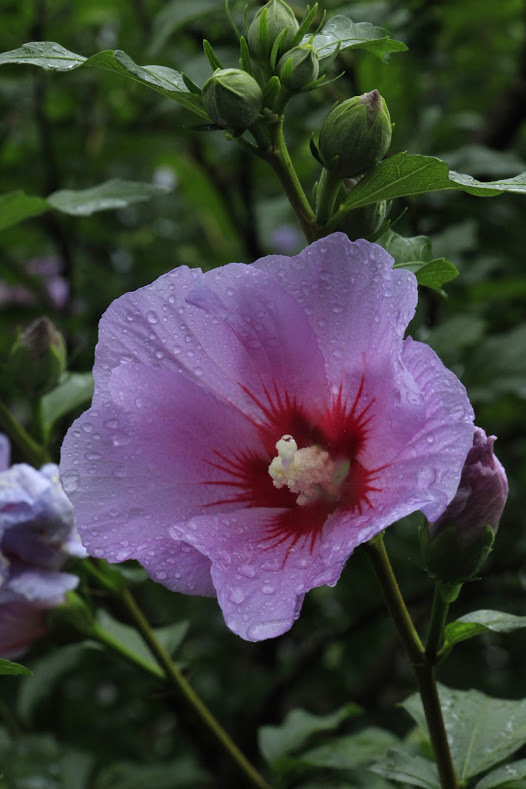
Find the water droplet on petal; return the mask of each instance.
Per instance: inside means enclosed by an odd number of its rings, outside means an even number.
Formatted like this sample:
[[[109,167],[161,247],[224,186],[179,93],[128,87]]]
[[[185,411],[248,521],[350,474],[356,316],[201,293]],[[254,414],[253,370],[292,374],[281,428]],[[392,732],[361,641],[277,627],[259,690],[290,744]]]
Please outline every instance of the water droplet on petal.
[[[239,604],[244,601],[245,597],[243,590],[239,587],[234,587],[230,592],[229,596],[229,600],[235,604]]]
[[[270,595],[274,593],[276,589],[272,586],[267,584],[262,587],[262,593],[266,595]]]
[[[156,313],[152,310],[151,310],[146,313],[146,318],[147,320],[150,324],[154,324],[158,323],[158,317]]]
[[[79,472],[74,469],[65,473],[61,478],[63,487],[66,494],[74,493],[77,490],[79,481]]]
[[[238,567],[237,570],[238,573],[248,578],[255,578],[256,572],[253,566],[245,564]]]
[[[290,627],[290,621],[285,619],[277,619],[261,623],[255,624],[248,628],[247,633],[248,638],[255,641],[263,640],[280,635]]]

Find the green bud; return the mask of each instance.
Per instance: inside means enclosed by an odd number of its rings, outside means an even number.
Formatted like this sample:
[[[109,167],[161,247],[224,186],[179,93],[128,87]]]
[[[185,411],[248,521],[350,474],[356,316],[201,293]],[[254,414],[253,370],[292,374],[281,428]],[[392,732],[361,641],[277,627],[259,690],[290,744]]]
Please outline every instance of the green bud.
[[[376,89],[368,93],[346,100],[333,108],[325,120],[320,131],[319,145],[320,153],[327,168],[341,176],[351,178],[364,173],[373,168],[383,157],[387,151],[391,141],[392,127],[388,110],[384,100]]]
[[[293,11],[283,0],[269,0],[266,5],[259,9],[249,27],[247,36],[250,53],[255,60],[262,62],[268,61],[274,44],[279,35],[285,30],[287,31],[280,43],[279,51],[284,52],[290,47],[299,26]]]
[[[6,366],[8,374],[16,386],[30,396],[41,396],[55,387],[66,366],[66,351],[64,339],[51,321],[47,318],[43,317],[30,324],[16,339],[11,349]]]
[[[448,584],[459,584],[474,578],[490,552],[495,538],[495,533],[490,525],[480,531],[472,542],[466,544],[462,537],[458,524],[453,523],[442,529],[436,537],[430,539],[428,525],[426,522],[420,530],[420,539],[423,561],[427,571],[435,580]]]
[[[384,221],[387,210],[387,201],[382,201],[349,211],[335,229],[346,233],[352,241],[362,238],[369,240],[374,240]]]
[[[221,127],[239,130],[248,128],[257,118],[263,106],[263,97],[261,89],[255,79],[246,72],[240,69],[228,68],[230,69],[217,69],[204,85],[202,89],[202,96],[204,108],[213,122]]]
[[[292,91],[299,91],[304,87],[318,78],[319,70],[319,59],[317,53],[311,45],[302,45],[293,48],[284,54],[279,61],[277,67],[277,73],[283,85]]]

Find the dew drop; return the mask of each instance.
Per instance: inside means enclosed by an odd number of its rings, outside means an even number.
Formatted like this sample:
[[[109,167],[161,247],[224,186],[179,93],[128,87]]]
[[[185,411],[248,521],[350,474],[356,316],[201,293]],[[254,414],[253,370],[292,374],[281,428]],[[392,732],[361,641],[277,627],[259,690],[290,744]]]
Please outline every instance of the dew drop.
[[[244,601],[245,597],[243,590],[239,587],[234,587],[231,591],[229,595],[229,600],[235,604],[239,604]]]
[[[162,359],[164,356],[164,352],[161,350],[157,350],[155,353],[156,358],[158,359]]]
[[[62,475],[62,483],[65,493],[68,494],[75,492],[77,490],[79,481],[79,473],[76,469],[72,469],[74,470],[69,471]]]
[[[93,428],[91,424],[89,423],[85,423],[82,425],[82,429],[85,433],[89,433],[91,432]]]
[[[275,588],[273,586],[269,585],[264,585],[261,590],[263,594],[267,595],[271,595],[275,592]]]
[[[147,321],[151,324],[155,324],[158,323],[158,317],[156,313],[151,310],[146,313],[146,317]]]
[[[246,564],[238,566],[237,571],[239,574],[248,578],[255,578],[256,572],[253,566]]]
[[[289,628],[290,624],[289,620],[281,619],[277,619],[269,621],[255,624],[248,628],[247,633],[248,638],[255,641],[263,640],[274,637],[279,635]]]

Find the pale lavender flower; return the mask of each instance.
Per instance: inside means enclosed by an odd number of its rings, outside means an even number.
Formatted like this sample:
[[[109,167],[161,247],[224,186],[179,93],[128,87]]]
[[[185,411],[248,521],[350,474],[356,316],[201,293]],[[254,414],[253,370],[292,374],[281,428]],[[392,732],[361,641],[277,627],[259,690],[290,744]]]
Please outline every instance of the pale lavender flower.
[[[415,309],[418,288],[412,272],[393,268],[392,258],[379,246],[362,240],[352,244],[344,234],[335,234],[313,244],[294,258],[270,255],[252,265],[232,264],[207,272],[180,267],[146,287],[115,300],[101,320],[94,372],[95,392],[92,406],[69,430],[62,449],[61,475],[76,510],[79,531],[89,552],[113,562],[137,558],[154,579],[179,592],[217,596],[228,626],[244,638],[256,641],[285,633],[299,613],[305,591],[324,584],[334,585],[354,548],[402,517],[420,508],[430,520],[439,517],[455,494],[473,435],[473,414],[463,386],[428,346],[402,337]]]
[[[8,468],[9,445],[4,435],[0,437],[0,657],[9,658],[23,653],[34,640],[46,632],[44,611],[65,601],[65,593],[77,586],[78,578],[74,575],[59,571],[69,556],[87,556],[75,529],[73,508],[63,491],[59,480],[57,465],[47,464],[38,471],[27,464],[16,464]]]

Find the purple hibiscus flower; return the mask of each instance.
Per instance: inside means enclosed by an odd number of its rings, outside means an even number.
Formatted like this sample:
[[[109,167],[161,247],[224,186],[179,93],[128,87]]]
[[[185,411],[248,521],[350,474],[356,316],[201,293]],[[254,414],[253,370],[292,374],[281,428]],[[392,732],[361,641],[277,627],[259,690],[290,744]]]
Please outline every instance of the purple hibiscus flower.
[[[335,234],[313,244],[294,258],[270,255],[252,265],[232,264],[204,273],[181,266],[150,285],[114,301],[101,320],[94,372],[96,384],[92,407],[71,426],[62,449],[61,472],[64,485],[75,507],[79,531],[89,552],[114,562],[137,558],[153,578],[177,592],[217,596],[228,626],[242,637],[254,641],[283,634],[298,615],[305,592],[322,584],[335,584],[352,550],[400,518],[420,508],[431,521],[439,517],[457,490],[462,467],[473,438],[473,414],[463,386],[428,346],[402,337],[416,307],[417,287],[413,273],[394,269],[391,257],[379,246],[362,240],[352,244],[344,234]]]
[[[73,507],[62,490],[56,464],[46,464],[39,471],[26,464],[15,464],[9,468],[9,445],[5,437],[0,435],[0,657],[11,658],[22,654],[34,640],[46,633],[44,611],[63,602],[66,593],[77,585],[78,577],[59,571],[69,555],[86,556],[75,528]]]

